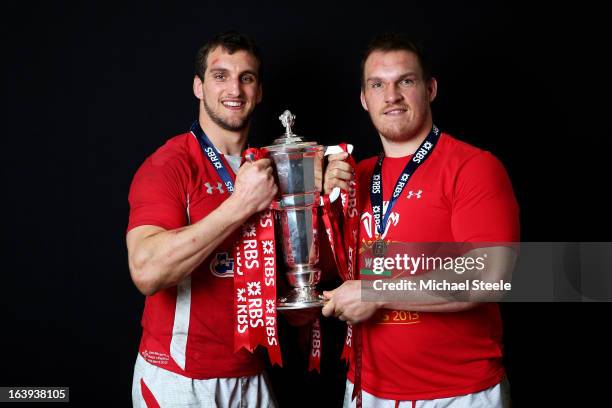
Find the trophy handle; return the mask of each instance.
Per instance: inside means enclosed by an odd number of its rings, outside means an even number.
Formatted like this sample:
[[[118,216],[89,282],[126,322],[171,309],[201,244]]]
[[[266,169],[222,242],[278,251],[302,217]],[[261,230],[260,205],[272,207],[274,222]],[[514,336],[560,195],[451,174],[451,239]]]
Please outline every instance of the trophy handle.
[[[342,148],[338,145],[326,146],[324,156],[328,156],[328,155],[341,153],[343,152]],[[340,195],[340,187],[335,187],[329,195],[330,202],[334,203]],[[353,148],[354,146],[351,144],[347,144],[347,149],[349,154],[352,154]],[[320,205],[323,206],[323,199],[321,195],[320,201]]]

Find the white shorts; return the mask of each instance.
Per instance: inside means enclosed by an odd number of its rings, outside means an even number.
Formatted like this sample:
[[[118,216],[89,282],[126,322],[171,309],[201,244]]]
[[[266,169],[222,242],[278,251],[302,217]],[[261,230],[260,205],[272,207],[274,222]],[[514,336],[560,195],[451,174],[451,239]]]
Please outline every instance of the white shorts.
[[[378,398],[362,390],[362,406],[366,408],[470,408],[510,408],[509,383],[505,377],[500,383],[490,388],[475,393],[453,397],[430,400],[406,401],[398,401]],[[355,407],[356,399],[351,401],[353,389],[353,384],[347,379],[344,400],[343,408]]]
[[[161,368],[147,362],[139,354],[134,369],[132,392],[133,408],[164,408],[203,407],[260,408],[277,407],[272,393],[265,373],[248,377],[230,378],[217,378],[201,380],[193,379]]]

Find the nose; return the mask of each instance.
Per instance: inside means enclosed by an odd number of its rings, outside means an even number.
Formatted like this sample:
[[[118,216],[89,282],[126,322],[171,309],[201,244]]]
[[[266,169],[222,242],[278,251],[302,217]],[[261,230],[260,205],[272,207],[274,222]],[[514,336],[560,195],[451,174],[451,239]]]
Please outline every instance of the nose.
[[[228,81],[228,89],[227,87],[228,96],[233,97],[238,97],[241,95],[242,89],[242,83],[239,78],[232,78],[232,79]]]
[[[403,99],[401,92],[399,92],[397,85],[394,84],[389,86],[385,89],[385,102],[388,104],[393,104],[398,102]]]

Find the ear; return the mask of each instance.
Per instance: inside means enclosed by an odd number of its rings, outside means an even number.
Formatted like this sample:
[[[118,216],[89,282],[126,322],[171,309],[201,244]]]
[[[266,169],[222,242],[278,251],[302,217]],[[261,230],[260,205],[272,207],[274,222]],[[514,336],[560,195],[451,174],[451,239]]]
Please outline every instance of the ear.
[[[360,98],[361,104],[364,110],[368,111],[367,103],[366,102],[364,92],[362,87],[362,89],[360,93]]]
[[[429,96],[429,103],[433,102],[436,97],[437,93],[437,81],[433,76],[429,81],[427,88]]]
[[[204,96],[203,95],[203,84],[199,77],[196,75],[194,76],[193,85],[193,92],[196,97],[200,100],[203,100]]]

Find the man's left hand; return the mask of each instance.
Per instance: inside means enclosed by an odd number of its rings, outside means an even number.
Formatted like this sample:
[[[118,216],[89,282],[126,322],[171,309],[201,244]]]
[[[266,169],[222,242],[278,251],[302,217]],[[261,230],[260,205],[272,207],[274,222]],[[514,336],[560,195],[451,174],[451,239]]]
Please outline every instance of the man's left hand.
[[[334,316],[343,321],[346,321],[351,324],[355,324],[369,319],[382,305],[380,302],[361,302],[361,280],[349,280],[344,282],[341,286],[331,291],[324,291],[323,294],[328,303],[324,306],[322,312],[325,317]]]

